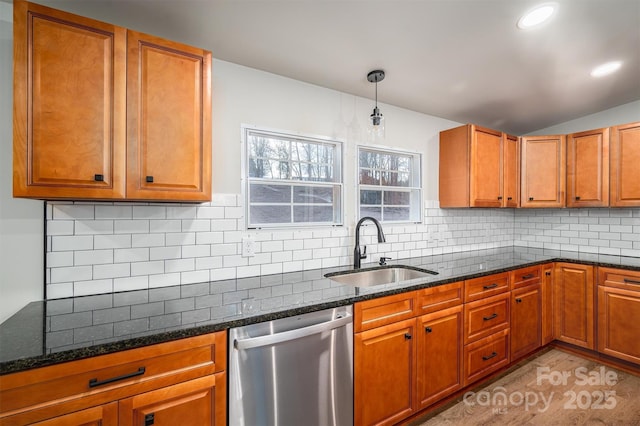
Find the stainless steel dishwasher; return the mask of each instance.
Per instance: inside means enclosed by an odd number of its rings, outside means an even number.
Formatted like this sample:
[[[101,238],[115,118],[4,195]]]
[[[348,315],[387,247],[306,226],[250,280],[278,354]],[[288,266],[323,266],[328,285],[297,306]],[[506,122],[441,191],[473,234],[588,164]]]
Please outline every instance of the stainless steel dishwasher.
[[[231,329],[229,336],[229,425],[248,426],[348,426],[353,425],[353,337],[352,306],[346,306]]]

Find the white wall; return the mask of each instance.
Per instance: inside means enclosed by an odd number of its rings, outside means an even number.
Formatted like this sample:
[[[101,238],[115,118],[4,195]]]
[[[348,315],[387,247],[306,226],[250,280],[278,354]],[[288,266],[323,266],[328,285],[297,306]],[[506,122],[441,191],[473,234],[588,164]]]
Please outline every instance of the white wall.
[[[579,132],[622,124],[640,121],[640,100],[625,104],[593,114],[576,119],[533,132],[532,135],[541,135],[564,134]]]
[[[0,323],[31,301],[42,299],[44,290],[43,279],[43,239],[43,226],[44,220],[43,203],[39,201],[14,199],[12,195],[12,57],[13,48],[12,39],[12,23],[4,20],[11,17],[12,6],[0,1],[0,160]]]

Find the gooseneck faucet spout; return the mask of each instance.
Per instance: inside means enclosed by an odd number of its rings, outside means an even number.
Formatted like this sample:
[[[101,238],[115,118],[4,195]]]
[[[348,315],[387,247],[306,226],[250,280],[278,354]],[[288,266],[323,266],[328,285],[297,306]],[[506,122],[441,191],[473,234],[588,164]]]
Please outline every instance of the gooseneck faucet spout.
[[[361,252],[360,247],[360,228],[363,222],[367,220],[371,221],[376,225],[378,237],[378,242],[381,243],[385,242],[385,237],[383,232],[382,227],[378,220],[372,217],[367,216],[361,218],[356,225],[355,234],[354,262],[354,269],[359,269],[361,266],[361,259],[366,259],[366,246],[364,246],[364,250],[365,251]]]

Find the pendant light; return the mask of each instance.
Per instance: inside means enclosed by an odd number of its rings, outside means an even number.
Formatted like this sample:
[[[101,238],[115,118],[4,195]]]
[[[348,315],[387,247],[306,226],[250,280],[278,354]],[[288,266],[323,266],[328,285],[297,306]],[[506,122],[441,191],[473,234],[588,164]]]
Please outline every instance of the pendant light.
[[[368,81],[375,84],[375,106],[371,115],[370,116],[370,122],[368,127],[368,131],[370,138],[374,142],[385,137],[385,127],[384,116],[380,111],[377,104],[377,84],[385,78],[385,73],[381,70],[375,70],[368,73],[367,77]]]

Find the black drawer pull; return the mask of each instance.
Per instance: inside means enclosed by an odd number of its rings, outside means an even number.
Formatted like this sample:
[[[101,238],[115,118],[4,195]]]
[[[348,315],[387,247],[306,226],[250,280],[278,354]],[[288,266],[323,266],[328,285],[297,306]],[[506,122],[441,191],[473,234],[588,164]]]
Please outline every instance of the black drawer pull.
[[[629,278],[624,278],[624,282],[628,284],[633,284],[640,285],[640,281],[636,280],[628,279]]]
[[[551,276],[551,272],[550,271],[546,271],[545,274],[547,276]]]
[[[149,183],[153,183],[154,181],[154,180],[153,176],[146,176],[146,182]]]
[[[521,303],[522,301],[522,299],[521,298],[517,298],[515,299],[516,303]]]
[[[488,321],[496,318],[499,315],[496,313],[494,313],[488,317],[483,317],[484,322],[485,321]]]
[[[95,174],[94,176],[94,180],[98,182],[103,182],[104,180],[104,176],[101,174]]]
[[[408,340],[412,339],[412,335],[409,333],[404,333],[406,334],[404,336],[406,340]]]
[[[89,388],[97,387],[100,386],[118,381],[130,378],[141,375],[145,374],[145,367],[140,367],[137,371],[127,374],[107,379],[100,381],[96,378],[90,379],[89,382]]]
[[[432,332],[432,328],[430,327],[425,327],[425,332],[430,333]]]
[[[529,274],[522,276],[522,278],[523,280],[530,279],[535,277],[535,274]]]
[[[508,197],[507,200],[510,201],[513,199],[512,197]]]
[[[533,201],[535,199],[533,197],[529,197],[529,201]]]
[[[581,200],[580,199],[580,196],[576,196],[575,199],[577,201]]]
[[[145,415],[144,422],[144,426],[149,426],[154,425],[155,418],[154,413],[150,413],[150,414]]]
[[[486,290],[492,289],[498,287],[498,284],[497,283],[493,283],[493,284],[483,286],[483,289]]]
[[[485,362],[486,361],[497,356],[498,354],[498,353],[494,351],[491,355],[487,356],[483,356],[482,358]]]
[[[501,200],[504,198],[502,196],[497,196],[499,197],[496,199]]]

